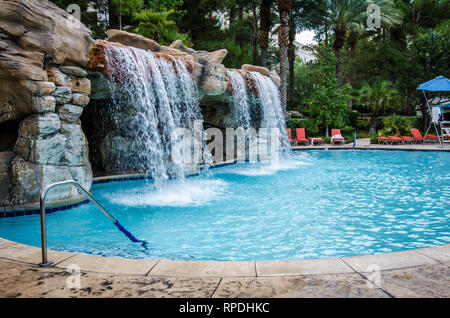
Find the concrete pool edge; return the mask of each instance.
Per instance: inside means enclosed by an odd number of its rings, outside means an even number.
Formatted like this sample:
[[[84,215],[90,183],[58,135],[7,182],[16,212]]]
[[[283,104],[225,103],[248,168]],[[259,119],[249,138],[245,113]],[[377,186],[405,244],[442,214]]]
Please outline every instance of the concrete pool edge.
[[[293,276],[360,273],[360,274],[422,266],[450,263],[450,244],[445,244],[425,248],[381,254],[323,259],[292,260],[286,261],[189,261],[167,260],[149,260],[105,257],[48,250],[49,259],[52,263],[51,268],[61,269],[76,268],[83,272],[123,275],[178,277],[276,277]],[[38,266],[41,261],[41,248],[27,245],[0,238],[0,259],[14,262],[31,266]]]

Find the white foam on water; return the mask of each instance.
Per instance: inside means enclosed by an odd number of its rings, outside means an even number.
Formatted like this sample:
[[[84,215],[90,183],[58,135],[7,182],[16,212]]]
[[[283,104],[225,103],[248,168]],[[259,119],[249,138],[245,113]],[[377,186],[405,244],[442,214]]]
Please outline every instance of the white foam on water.
[[[127,190],[119,194],[108,194],[107,196],[110,201],[116,204],[128,206],[156,206],[160,207],[164,206],[175,207],[200,206],[205,205],[213,201],[220,199],[227,191],[228,185],[225,181],[218,179],[189,179],[185,180],[177,180],[166,184],[155,190],[152,186],[143,190],[141,187]]]
[[[280,171],[292,170],[297,169],[302,166],[311,165],[311,163],[302,161],[285,159],[280,161],[277,163],[269,163],[266,165],[255,167],[253,165],[247,168],[240,166],[242,167],[231,168],[224,170],[225,172],[239,175],[250,176],[257,176],[272,175]]]

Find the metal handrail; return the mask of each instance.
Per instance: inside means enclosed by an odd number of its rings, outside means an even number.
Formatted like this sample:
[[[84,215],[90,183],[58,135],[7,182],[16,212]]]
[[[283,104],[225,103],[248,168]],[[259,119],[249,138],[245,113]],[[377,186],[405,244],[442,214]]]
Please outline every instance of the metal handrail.
[[[45,211],[45,199],[48,191],[55,187],[59,186],[68,185],[72,185],[76,187],[79,191],[79,192],[85,196],[104,214],[129,238],[134,242],[146,242],[138,240],[119,223],[99,202],[93,198],[91,194],[86,190],[77,182],[73,180],[66,181],[50,184],[43,189],[40,196],[40,209],[41,231],[42,262],[42,263],[38,265],[45,267],[51,265],[51,262],[48,261],[47,254],[46,230]]]

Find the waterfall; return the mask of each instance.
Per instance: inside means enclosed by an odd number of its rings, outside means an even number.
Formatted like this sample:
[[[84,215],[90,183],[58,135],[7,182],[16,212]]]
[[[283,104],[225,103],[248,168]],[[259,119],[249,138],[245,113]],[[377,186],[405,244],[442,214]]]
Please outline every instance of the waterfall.
[[[246,129],[251,127],[251,121],[249,101],[247,93],[247,89],[245,80],[239,71],[235,70],[227,70],[227,74],[231,89],[232,99],[233,113],[233,117],[236,127],[242,127]]]
[[[107,75],[114,82],[111,86],[113,123],[114,137],[126,143],[116,155],[117,165],[125,171],[137,171],[145,173],[153,178],[157,187],[170,177],[183,178],[186,172],[187,164],[171,161],[171,155],[175,148],[175,144],[171,137],[174,130],[181,127],[192,130],[195,126],[200,127],[201,138],[203,138],[203,118],[200,110],[198,94],[196,86],[184,63],[166,55],[158,58],[151,52],[131,47],[120,47],[113,46],[105,48],[105,56]],[[202,142],[201,147],[202,154],[206,148]]]
[[[260,126],[269,129],[274,128],[278,128],[280,133],[278,146],[281,152],[285,152],[290,150],[290,144],[287,136],[285,116],[282,107],[279,91],[275,84],[268,76],[264,76],[257,72],[249,72],[255,86],[255,93],[258,97],[254,100],[260,105],[261,119]]]

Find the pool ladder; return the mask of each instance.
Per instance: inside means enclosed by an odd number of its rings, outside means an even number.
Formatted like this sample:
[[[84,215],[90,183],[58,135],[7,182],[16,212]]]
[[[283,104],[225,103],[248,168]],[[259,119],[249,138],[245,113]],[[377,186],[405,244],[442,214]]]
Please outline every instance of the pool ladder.
[[[51,265],[51,262],[48,261],[47,252],[46,232],[45,207],[45,201],[47,193],[52,189],[56,187],[67,185],[72,185],[76,187],[80,193],[86,197],[107,217],[117,226],[119,230],[123,232],[131,241],[136,242],[146,242],[137,239],[128,231],[96,200],[92,196],[88,191],[81,186],[81,184],[73,180],[66,181],[50,184],[45,187],[42,191],[40,197],[40,212],[41,236],[42,258],[42,263],[39,264],[39,266],[46,267]]]

